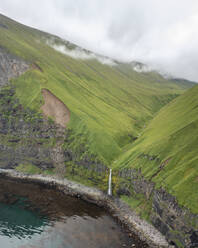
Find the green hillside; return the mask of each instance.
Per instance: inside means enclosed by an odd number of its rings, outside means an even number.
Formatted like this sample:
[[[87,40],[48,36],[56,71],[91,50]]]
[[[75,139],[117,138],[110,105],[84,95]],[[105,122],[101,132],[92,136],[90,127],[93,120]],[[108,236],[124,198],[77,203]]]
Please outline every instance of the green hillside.
[[[108,165],[121,153],[125,146],[131,143],[138,136],[142,129],[161,107],[193,85],[178,82],[166,80],[155,72],[143,74],[135,72],[128,64],[118,64],[114,66],[104,64],[93,58],[88,60],[76,59],[57,51],[47,44],[53,40],[53,44],[64,46],[70,50],[75,49],[76,46],[57,37],[28,27],[20,24],[12,20],[0,15],[0,46],[9,52],[18,56],[29,62],[33,65],[24,75],[13,81],[16,88],[17,95],[23,105],[39,111],[43,101],[41,93],[42,88],[48,89],[62,101],[66,104],[71,113],[71,119],[69,123],[68,128],[72,129],[74,134],[74,145],[85,139],[90,152],[95,154]]]
[[[156,183],[156,187],[160,187],[162,186],[168,190],[168,192],[177,197],[179,203],[191,209],[193,213],[198,213],[198,207],[197,209],[198,199],[198,134],[198,86],[195,86],[184,94],[174,100],[166,106],[161,109],[160,111],[145,129],[143,133],[129,149],[119,158],[115,164],[116,167],[129,167],[141,169],[141,171],[146,178],[151,180]]]

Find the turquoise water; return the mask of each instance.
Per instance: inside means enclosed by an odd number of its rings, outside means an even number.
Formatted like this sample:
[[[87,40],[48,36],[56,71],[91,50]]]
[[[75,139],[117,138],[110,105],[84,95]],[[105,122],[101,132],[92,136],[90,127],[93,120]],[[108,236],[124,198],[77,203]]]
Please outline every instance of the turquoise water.
[[[24,199],[19,198],[15,204],[10,204],[0,203],[0,247],[7,247],[5,248],[14,247],[12,248],[19,247],[23,247],[22,244],[28,244],[31,239],[37,239],[43,232],[45,226],[49,225],[49,220],[45,217],[41,217],[38,213],[24,209],[26,205],[23,200]]]
[[[8,180],[0,179],[0,248],[109,248],[132,247],[144,247],[130,238],[114,220],[102,209],[94,205],[90,204],[78,199],[66,196],[59,192],[36,185],[28,184],[23,184]]]

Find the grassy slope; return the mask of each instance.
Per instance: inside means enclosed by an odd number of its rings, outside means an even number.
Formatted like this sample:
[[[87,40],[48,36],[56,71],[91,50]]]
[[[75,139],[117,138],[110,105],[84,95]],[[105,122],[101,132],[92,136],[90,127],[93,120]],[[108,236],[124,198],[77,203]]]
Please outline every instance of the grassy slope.
[[[30,107],[39,110],[42,103],[41,88],[47,88],[63,101],[67,105],[71,112],[71,120],[69,126],[74,130],[76,134],[82,133],[87,137],[91,152],[96,153],[109,164],[110,162],[121,153],[123,147],[132,141],[129,135],[136,136],[148,120],[165,104],[178,94],[183,93],[185,89],[191,86],[168,81],[156,74],[141,75],[124,65],[113,67],[101,64],[95,60],[77,60],[56,51],[46,44],[45,40],[52,37],[61,44],[61,40],[50,35],[17,23],[3,16],[0,16],[0,22],[7,26],[7,28],[0,28],[0,46],[32,63],[39,65],[42,71],[32,69],[16,80],[13,80],[17,87],[17,94],[22,104]]]
[[[142,171],[145,177],[155,182],[157,187],[163,186],[172,194],[176,196],[180,204],[189,208],[195,213],[198,213],[198,134],[198,86],[196,86],[191,89],[181,96],[175,99],[161,110],[146,128],[140,138],[131,146],[129,150],[120,157],[115,164],[116,167],[126,167],[141,168]],[[159,170],[160,163],[162,165],[164,161],[166,161],[162,169]],[[153,160],[149,160],[148,157],[153,157]]]

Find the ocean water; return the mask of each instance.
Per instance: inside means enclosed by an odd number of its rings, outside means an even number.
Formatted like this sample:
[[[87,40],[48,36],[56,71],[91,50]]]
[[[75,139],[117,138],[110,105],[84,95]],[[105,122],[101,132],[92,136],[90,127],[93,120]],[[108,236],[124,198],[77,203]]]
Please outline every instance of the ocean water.
[[[60,192],[39,185],[35,185],[28,183],[23,183],[1,178],[0,181],[0,248],[109,248],[132,247],[146,247],[134,238],[129,236],[114,220],[105,210],[92,204],[89,204],[79,199],[66,196]]]

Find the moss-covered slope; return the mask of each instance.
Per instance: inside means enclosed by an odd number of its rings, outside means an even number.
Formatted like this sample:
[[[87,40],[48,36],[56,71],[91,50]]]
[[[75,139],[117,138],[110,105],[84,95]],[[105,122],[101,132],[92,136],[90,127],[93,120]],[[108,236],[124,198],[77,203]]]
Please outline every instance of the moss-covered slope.
[[[124,147],[135,139],[143,127],[161,107],[193,85],[189,84],[182,84],[175,81],[168,81],[156,73],[139,74],[133,70],[129,65],[121,64],[117,64],[114,66],[101,63],[96,59],[76,59],[59,52],[52,48],[49,44],[61,45],[70,50],[76,50],[76,46],[57,37],[28,27],[20,24],[6,17],[0,15],[0,46],[7,51],[22,58],[30,63],[30,70],[13,82],[16,87],[16,94],[23,106],[32,108],[38,111],[43,103],[41,92],[43,88],[47,89],[60,99],[70,109],[71,117],[68,127],[71,128],[76,135],[76,143],[78,143],[79,134],[86,137],[87,143],[89,147],[90,153],[97,154],[104,163],[109,164],[121,153]]]
[[[198,213],[198,86],[195,86],[160,110],[160,111],[145,129],[143,133],[128,150],[119,158],[115,164],[115,167],[121,167],[141,169],[142,174],[148,179],[149,179],[156,183],[156,187],[164,187],[170,193],[175,196],[180,204],[189,208],[193,213]]]

